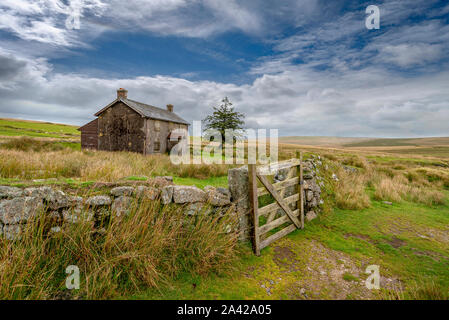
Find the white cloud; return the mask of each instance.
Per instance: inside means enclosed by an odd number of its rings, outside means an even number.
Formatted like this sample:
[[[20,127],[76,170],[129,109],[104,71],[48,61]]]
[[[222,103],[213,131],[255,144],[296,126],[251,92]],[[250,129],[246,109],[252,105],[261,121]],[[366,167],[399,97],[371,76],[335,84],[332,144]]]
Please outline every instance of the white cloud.
[[[0,52],[0,96],[0,116],[18,116],[23,118],[81,124],[93,118],[93,114],[115,98],[115,90],[120,87],[128,88],[130,98],[162,107],[169,103],[174,104],[176,112],[189,121],[202,119],[225,96],[229,96],[236,107],[247,115],[247,123],[257,127],[280,128],[280,135],[331,135],[354,136],[414,136],[447,135],[447,124],[449,120],[449,71],[410,79],[392,75],[383,70],[370,68],[338,75],[324,74],[304,67],[272,75],[264,75],[257,78],[253,83],[244,85],[227,84],[209,81],[192,81],[168,76],[141,77],[125,79],[104,79],[79,75],[55,73],[45,61],[33,61]],[[388,79],[388,83],[377,80]]]
[[[449,120],[449,72],[446,64],[439,61],[447,55],[449,43],[449,26],[433,16],[421,23],[407,24],[406,17],[417,12],[417,7],[426,8],[434,2],[420,0],[419,5],[413,6],[415,1],[387,1],[381,7],[381,30],[377,33],[366,30],[364,26],[364,10],[349,12],[339,17],[317,17],[316,12],[324,12],[314,0],[286,1],[284,6],[263,1],[173,0],[132,0],[126,1],[112,0],[105,4],[99,0],[83,1],[83,17],[80,31],[66,30],[64,23],[67,13],[57,0],[30,1],[34,5],[26,6],[23,1],[4,0],[0,5],[0,28],[10,30],[23,39],[65,47],[88,44],[88,36],[110,30],[145,30],[153,33],[191,37],[206,37],[232,30],[255,34],[267,34],[276,29],[275,17],[302,28],[303,32],[289,37],[267,42],[273,45],[276,54],[260,58],[249,72],[255,79],[252,83],[240,85],[206,81],[196,81],[162,75],[131,78],[107,78],[54,72],[51,65],[38,54],[25,57],[19,46],[8,52],[0,49],[0,115],[81,124],[93,118],[94,113],[114,99],[116,88],[127,87],[131,98],[162,107],[168,103],[175,104],[175,111],[189,121],[202,119],[225,96],[229,96],[236,107],[247,115],[247,124],[257,127],[279,128],[282,135],[405,136],[447,135],[447,124]],[[395,69],[409,70],[417,66],[428,69],[410,76],[403,75]],[[360,37],[368,43],[361,45],[357,42]],[[187,73],[181,76],[195,78],[195,74]],[[310,22],[316,18],[320,23]],[[434,63],[437,67],[429,68]]]
[[[387,62],[392,62],[402,67],[404,67],[428,64],[426,63],[437,61],[443,56],[443,46],[439,44],[434,45],[424,44],[402,44],[398,45],[387,45],[381,49],[380,58]]]

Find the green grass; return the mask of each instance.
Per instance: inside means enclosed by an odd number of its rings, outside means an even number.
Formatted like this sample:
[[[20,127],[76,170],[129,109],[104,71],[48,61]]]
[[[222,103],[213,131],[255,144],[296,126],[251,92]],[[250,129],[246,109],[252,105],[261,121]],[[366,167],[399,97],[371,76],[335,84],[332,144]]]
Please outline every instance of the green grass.
[[[227,187],[228,185],[228,180],[227,176],[223,176],[219,177],[213,177],[205,179],[189,178],[173,177],[174,181],[175,184],[184,185],[194,185],[201,189],[208,185],[216,187]]]
[[[205,277],[193,277],[188,274],[183,274],[172,283],[159,291],[151,290],[126,298],[137,299],[277,299],[293,298],[287,293],[295,284],[304,280],[304,271],[308,265],[304,264],[312,249],[317,242],[333,252],[339,252],[346,255],[363,270],[362,265],[379,264],[381,276],[399,278],[406,288],[403,294],[404,299],[414,296],[413,285],[418,279],[425,282],[424,288],[430,280],[439,288],[449,288],[449,248],[442,238],[449,231],[449,205],[430,207],[408,202],[388,206],[374,200],[371,208],[362,210],[337,210],[323,215],[318,219],[306,224],[306,229],[296,231],[269,247],[263,249],[260,257],[252,256],[249,244],[243,246],[240,261],[233,272],[227,275],[212,275]],[[296,262],[299,266],[299,271],[291,271],[274,263],[276,246],[289,248],[295,255]],[[267,295],[266,290],[260,286],[269,279],[279,279],[283,279],[274,285],[271,295]],[[361,280],[355,275],[346,271],[341,280],[348,282],[356,282]],[[323,290],[318,298],[330,298]],[[382,291],[373,293],[381,298]],[[445,192],[448,199],[449,192]]]
[[[77,130],[78,126],[73,126],[61,124],[56,124],[44,122],[34,122],[26,121],[15,119],[0,119],[0,136],[21,136],[42,137],[65,138],[71,137],[76,138],[80,136],[80,132]]]

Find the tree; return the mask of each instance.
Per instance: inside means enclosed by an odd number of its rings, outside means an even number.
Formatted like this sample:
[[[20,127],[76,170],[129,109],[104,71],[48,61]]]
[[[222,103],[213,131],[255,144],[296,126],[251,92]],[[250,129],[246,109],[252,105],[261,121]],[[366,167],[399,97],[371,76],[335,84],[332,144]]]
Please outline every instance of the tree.
[[[220,132],[222,137],[222,141],[224,141],[225,134],[225,130],[230,129],[237,131],[243,129],[245,114],[235,111],[233,106],[232,108],[232,104],[226,96],[222,101],[221,105],[217,107],[213,107],[214,111],[212,115],[207,116],[204,120],[206,129],[214,129]]]

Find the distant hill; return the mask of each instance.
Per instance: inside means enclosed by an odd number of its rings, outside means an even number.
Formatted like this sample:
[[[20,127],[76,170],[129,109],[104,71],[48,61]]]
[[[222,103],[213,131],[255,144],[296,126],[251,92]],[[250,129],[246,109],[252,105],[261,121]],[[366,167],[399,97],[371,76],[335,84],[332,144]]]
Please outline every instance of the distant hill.
[[[280,143],[291,144],[305,145],[327,147],[339,147],[343,146],[347,144],[359,143],[363,143],[374,139],[370,138],[364,138],[342,137],[320,136],[289,136],[287,137],[280,137],[279,140]]]
[[[0,118],[0,136],[21,136],[42,137],[61,138],[65,139],[70,138],[78,138],[81,132],[77,131],[77,126],[36,121],[15,119]]]
[[[279,143],[328,147],[346,147],[350,148],[361,147],[404,147],[409,146],[409,147],[432,146],[449,146],[449,137],[410,138],[387,138],[345,137],[327,137],[292,136],[288,137],[279,137]]]

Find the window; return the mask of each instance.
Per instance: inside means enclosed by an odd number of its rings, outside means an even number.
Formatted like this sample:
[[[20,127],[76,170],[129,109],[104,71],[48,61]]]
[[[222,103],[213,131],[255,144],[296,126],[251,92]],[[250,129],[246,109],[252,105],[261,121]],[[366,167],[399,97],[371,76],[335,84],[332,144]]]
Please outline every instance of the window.
[[[159,152],[160,150],[160,143],[159,141],[155,141],[154,144],[154,152]]]
[[[155,121],[154,123],[155,131],[159,132],[160,130],[160,121],[156,120]]]

